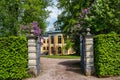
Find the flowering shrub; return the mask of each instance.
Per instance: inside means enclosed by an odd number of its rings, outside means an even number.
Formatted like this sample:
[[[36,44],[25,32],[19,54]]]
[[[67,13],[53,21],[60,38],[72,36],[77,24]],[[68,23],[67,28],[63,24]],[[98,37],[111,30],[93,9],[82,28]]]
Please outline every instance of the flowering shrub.
[[[33,30],[34,28],[34,33],[36,36],[40,36],[41,34],[41,30],[38,26],[38,22],[36,21],[35,20],[32,24]]]
[[[71,26],[71,30],[72,34],[71,34],[75,39],[75,35],[78,36],[84,32],[87,30],[85,29],[89,26],[85,26],[87,25],[87,22],[84,20],[88,19],[88,17],[90,13],[91,8],[89,6],[88,8],[82,9],[80,14],[79,17],[78,21],[72,28]],[[75,42],[76,42],[76,41],[75,40]]]

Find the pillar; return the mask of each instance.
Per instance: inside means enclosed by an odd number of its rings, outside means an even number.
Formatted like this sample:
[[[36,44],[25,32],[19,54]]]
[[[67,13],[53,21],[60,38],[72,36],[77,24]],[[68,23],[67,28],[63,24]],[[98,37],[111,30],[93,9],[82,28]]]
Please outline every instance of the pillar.
[[[49,35],[48,37],[49,41],[48,45],[49,49],[48,53],[49,51],[49,55],[53,54],[51,52],[51,36]]]
[[[33,35],[33,29],[31,32],[31,35],[27,37],[28,39],[28,65],[29,71],[28,72],[34,76],[37,76],[38,75],[37,66],[37,65],[41,64],[37,62],[37,44],[36,43],[37,37]]]
[[[57,56],[58,52],[58,35],[56,33],[55,38],[55,44],[54,42],[55,46],[55,51]]]
[[[94,60],[93,47],[93,37],[90,33],[90,29],[88,27],[87,29],[87,36],[86,34],[85,39],[84,46],[85,44],[84,49],[84,69],[85,75],[89,76],[93,74],[94,72]]]
[[[64,38],[62,34],[61,36],[62,44],[61,49],[63,47],[65,43],[64,42]],[[63,56],[65,52],[63,49],[62,52]]]
[[[57,54],[56,49],[56,33],[54,36],[54,43],[53,44],[54,52],[55,56]]]

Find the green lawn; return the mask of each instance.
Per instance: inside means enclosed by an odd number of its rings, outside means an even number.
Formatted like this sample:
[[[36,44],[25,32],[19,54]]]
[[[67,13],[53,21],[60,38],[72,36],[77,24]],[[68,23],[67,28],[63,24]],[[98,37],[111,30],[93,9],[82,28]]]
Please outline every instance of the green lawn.
[[[72,55],[41,55],[41,57],[51,58],[55,58],[64,59],[80,59],[80,56]]]

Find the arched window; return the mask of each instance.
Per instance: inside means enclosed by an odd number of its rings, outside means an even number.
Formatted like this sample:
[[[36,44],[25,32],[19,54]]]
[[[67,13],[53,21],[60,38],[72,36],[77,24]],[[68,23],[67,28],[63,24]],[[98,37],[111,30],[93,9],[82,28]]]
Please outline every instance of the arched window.
[[[51,53],[54,54],[54,49],[55,48],[51,47]]]
[[[51,44],[54,44],[54,36],[51,36]]]
[[[47,43],[49,43],[49,39],[47,39]]]
[[[60,36],[58,36],[58,43],[61,43],[62,41],[62,37]]]
[[[43,50],[46,50],[45,46],[44,48],[43,46]]]
[[[61,47],[58,47],[58,54],[61,54],[62,50],[61,51]]]
[[[45,43],[45,39],[43,39],[43,43]]]
[[[47,47],[47,50],[49,50],[49,47]]]

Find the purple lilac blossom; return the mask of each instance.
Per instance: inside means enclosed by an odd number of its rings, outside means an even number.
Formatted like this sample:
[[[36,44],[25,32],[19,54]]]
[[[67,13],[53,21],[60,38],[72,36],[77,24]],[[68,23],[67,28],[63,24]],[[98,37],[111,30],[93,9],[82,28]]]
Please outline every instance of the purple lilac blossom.
[[[90,7],[87,8],[82,10],[82,13],[85,14],[85,15],[90,14]]]
[[[35,20],[32,24],[32,26],[34,30],[34,34],[38,36],[40,36],[41,32],[41,30],[38,26],[38,22],[36,21]]]
[[[80,16],[82,19],[83,16],[80,12]]]
[[[38,22],[36,21],[35,20],[32,24],[33,28],[36,27],[38,27]]]

